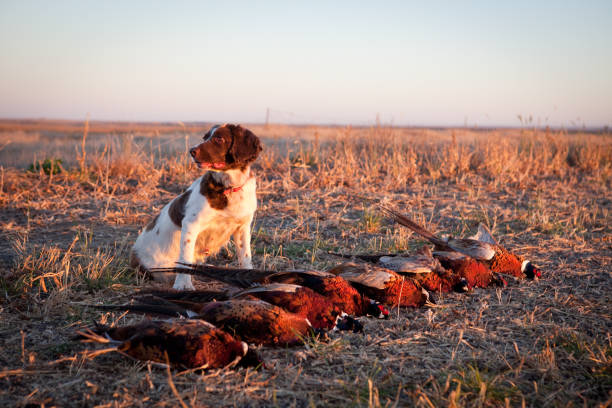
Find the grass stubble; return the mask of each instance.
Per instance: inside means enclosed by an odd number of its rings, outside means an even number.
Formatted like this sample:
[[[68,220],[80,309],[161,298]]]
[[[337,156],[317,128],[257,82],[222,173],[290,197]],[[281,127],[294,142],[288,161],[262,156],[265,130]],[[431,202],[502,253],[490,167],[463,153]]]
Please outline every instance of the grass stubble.
[[[177,143],[173,154],[152,143],[161,133],[148,125],[141,134],[96,132],[94,123],[87,138],[67,140],[61,172],[30,171],[14,166],[0,167],[0,406],[9,406],[423,406],[610,406],[612,395],[611,203],[612,145],[611,135],[530,129],[454,130],[330,127],[248,126],[265,141],[265,149],[257,164],[259,206],[253,226],[254,264],[271,270],[289,267],[327,268],[341,261],[326,252],[412,252],[425,242],[381,216],[375,205],[382,202],[408,214],[433,231],[466,236],[480,221],[489,225],[502,244],[530,258],[545,271],[540,282],[510,282],[508,289],[478,289],[466,295],[436,294],[437,304],[431,308],[393,310],[391,321],[365,320],[366,335],[344,334],[327,343],[311,342],[297,349],[260,349],[270,368],[263,370],[213,370],[202,373],[169,371],[150,364],[132,361],[116,353],[92,354],[93,347],[73,340],[74,330],[97,320],[121,324],[142,319],[138,316],[95,311],[82,304],[124,302],[141,288],[157,285],[135,274],[127,265],[127,252],[138,231],[166,203],[201,173],[189,164],[182,145],[198,140],[200,134],[185,126],[169,129],[168,140]],[[39,147],[45,136],[35,129],[3,130],[0,146],[30,140],[22,149]],[[213,262],[234,266],[231,246]],[[199,281],[201,289],[216,284]]]

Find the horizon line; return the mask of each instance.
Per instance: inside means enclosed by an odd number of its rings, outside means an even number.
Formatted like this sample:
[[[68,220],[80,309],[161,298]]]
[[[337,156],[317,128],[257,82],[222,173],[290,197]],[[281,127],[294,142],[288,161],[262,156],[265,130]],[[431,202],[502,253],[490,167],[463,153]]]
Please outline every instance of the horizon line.
[[[263,126],[275,126],[273,125],[304,127],[314,126],[327,127],[355,127],[359,128],[374,127],[384,127],[414,129],[468,129],[472,130],[519,129],[559,130],[595,132],[600,131],[608,132],[612,126],[608,125],[602,125],[588,126],[584,124],[571,126],[528,123],[518,125],[498,124],[492,124],[482,125],[465,123],[461,124],[425,124],[421,123],[409,124],[398,124],[375,120],[370,123],[342,122],[284,122],[280,121],[262,122],[240,121],[235,123],[248,125]],[[227,121],[201,120],[150,120],[98,119],[83,119],[36,117],[0,117],[0,122],[57,122],[88,123],[125,124],[144,124],[153,125],[157,124],[203,126],[208,124],[227,123]]]

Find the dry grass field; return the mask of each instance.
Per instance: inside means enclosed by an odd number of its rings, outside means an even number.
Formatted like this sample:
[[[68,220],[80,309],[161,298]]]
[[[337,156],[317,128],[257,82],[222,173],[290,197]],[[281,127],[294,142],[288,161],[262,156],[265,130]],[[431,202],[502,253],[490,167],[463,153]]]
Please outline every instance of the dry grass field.
[[[478,289],[468,294],[437,294],[435,307],[394,310],[389,321],[364,320],[365,334],[332,335],[330,342],[309,342],[304,348],[260,350],[269,367],[261,370],[215,370],[204,372],[173,372],[112,353],[95,356],[90,351],[102,348],[74,340],[74,331],[96,320],[121,323],[138,320],[140,316],[103,312],[84,306],[93,303],[125,302],[139,289],[156,285],[128,268],[128,251],[140,228],[170,200],[201,173],[189,162],[184,146],[194,145],[207,125],[112,125],[92,123],[85,133],[82,123],[3,122],[0,130],[0,406],[390,406],[610,406],[612,399],[612,138],[610,134],[529,129],[409,129],[380,126],[368,128],[296,126],[247,126],[262,138],[266,148],[256,163],[259,205],[253,227],[254,265],[272,270],[287,267],[327,268],[342,261],[328,253],[414,252],[425,242],[382,216],[376,207],[379,202],[403,211],[435,232],[470,235],[480,221],[487,224],[503,245],[525,255],[544,270],[541,281],[510,282],[507,288]],[[231,246],[213,261],[220,265],[234,265]]]

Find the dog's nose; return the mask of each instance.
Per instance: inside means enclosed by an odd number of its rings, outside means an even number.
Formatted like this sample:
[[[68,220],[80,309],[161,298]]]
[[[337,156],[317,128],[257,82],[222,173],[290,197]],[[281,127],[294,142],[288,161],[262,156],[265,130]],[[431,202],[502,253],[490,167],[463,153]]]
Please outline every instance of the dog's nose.
[[[195,148],[191,148],[189,151],[190,155],[195,158],[196,154],[196,150]]]

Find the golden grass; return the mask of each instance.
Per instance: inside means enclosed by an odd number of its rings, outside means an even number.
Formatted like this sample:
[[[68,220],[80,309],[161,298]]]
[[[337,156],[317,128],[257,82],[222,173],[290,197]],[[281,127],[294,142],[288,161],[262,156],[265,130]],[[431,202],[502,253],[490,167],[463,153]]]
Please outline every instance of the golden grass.
[[[110,353],[96,357],[71,338],[74,331],[96,319],[131,321],[140,317],[106,314],[83,307],[81,303],[125,301],[140,287],[151,285],[127,267],[127,252],[139,229],[169,200],[200,174],[188,162],[184,146],[200,138],[189,126],[172,125],[138,127],[107,135],[95,130],[114,125],[91,123],[87,137],[67,138],[60,157],[37,150],[37,159],[60,158],[66,163],[63,173],[27,172],[28,163],[0,168],[0,285],[2,292],[0,307],[0,405],[54,405],[149,406],[153,405],[222,406],[475,406],[553,406],[609,404],[612,388],[611,297],[612,231],[610,227],[612,140],[609,135],[528,129],[468,130],[326,127],[248,126],[264,140],[265,150],[254,167],[259,179],[259,207],[253,227],[254,264],[271,269],[286,267],[327,267],[341,261],[326,252],[411,252],[424,242],[387,220],[376,210],[378,202],[395,206],[434,231],[465,235],[479,222],[487,223],[503,244],[532,259],[545,270],[541,282],[512,283],[506,290],[478,290],[471,294],[438,296],[435,308],[395,311],[390,321],[365,320],[366,335],[347,334],[326,343],[311,342],[302,349],[262,349],[270,370],[216,370],[203,373],[172,373]],[[16,133],[14,127],[0,137],[23,146],[22,155],[52,139],[41,123]],[[233,263],[231,247],[214,261],[220,264]],[[55,127],[52,132],[78,132],[79,123],[68,128]]]

